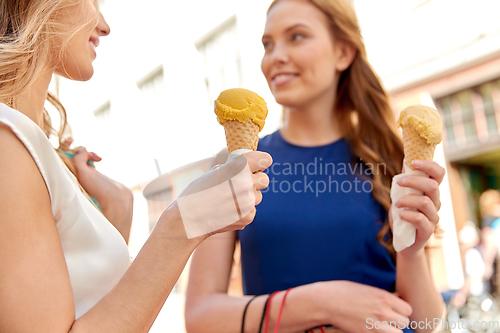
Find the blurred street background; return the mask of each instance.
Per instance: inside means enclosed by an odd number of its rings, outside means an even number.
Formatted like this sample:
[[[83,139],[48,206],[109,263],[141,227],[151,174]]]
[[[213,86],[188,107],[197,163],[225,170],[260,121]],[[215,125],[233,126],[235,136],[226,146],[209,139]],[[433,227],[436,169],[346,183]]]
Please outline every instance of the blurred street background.
[[[269,114],[262,136],[278,130],[281,120],[281,107],[275,103],[260,69],[263,48],[260,41],[270,0],[141,0],[101,0],[101,9],[111,28],[111,34],[101,40],[94,66],[96,75],[88,82],[74,82],[55,77],[51,86],[66,108],[75,143],[99,154],[103,159],[97,166],[100,171],[128,186],[135,195],[133,228],[130,241],[130,253],[135,257],[159,216],[186,184],[206,171],[213,156],[225,146],[224,132],[213,112],[213,101],[223,89],[241,87],[255,91],[268,102]],[[441,187],[443,205],[440,215],[444,238],[431,240],[434,249],[431,265],[437,288],[443,293],[460,289],[476,275],[489,276],[489,261],[466,254],[480,242],[495,245],[496,211],[481,214],[479,198],[487,189],[500,189],[500,18],[500,0],[351,0],[357,12],[370,61],[390,95],[395,114],[412,103],[436,107],[443,118],[445,130],[444,142],[437,147],[436,161],[447,168],[447,177]],[[151,331],[155,333],[184,333],[183,309],[188,267],[170,296]],[[483,291],[477,291],[480,313],[498,312],[494,298],[489,303],[480,295],[485,291],[497,297],[498,277],[492,274]],[[234,270],[231,293],[238,294],[238,269]],[[500,199],[493,199],[493,207],[500,207]],[[469,262],[464,265],[466,255]]]

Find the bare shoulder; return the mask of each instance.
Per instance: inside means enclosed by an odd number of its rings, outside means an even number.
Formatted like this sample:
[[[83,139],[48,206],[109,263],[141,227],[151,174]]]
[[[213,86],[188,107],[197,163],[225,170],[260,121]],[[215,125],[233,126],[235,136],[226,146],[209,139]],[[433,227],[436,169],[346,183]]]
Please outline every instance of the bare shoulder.
[[[4,156],[0,160],[0,200],[0,205],[2,205],[3,199],[9,200],[9,197],[13,197],[21,194],[37,198],[31,203],[36,204],[44,202],[50,204],[48,192],[43,179],[33,159],[28,151],[12,130],[6,125],[0,122],[0,142],[3,142],[0,146],[0,156]],[[8,197],[1,197],[6,195]]]
[[[36,164],[29,152],[8,126],[0,123],[0,206],[0,265],[4,274],[0,274],[0,292],[2,296],[0,308],[0,332],[21,331],[53,332],[67,330],[74,320],[74,304],[69,276],[52,212],[48,190]],[[55,322],[53,318],[60,318]]]

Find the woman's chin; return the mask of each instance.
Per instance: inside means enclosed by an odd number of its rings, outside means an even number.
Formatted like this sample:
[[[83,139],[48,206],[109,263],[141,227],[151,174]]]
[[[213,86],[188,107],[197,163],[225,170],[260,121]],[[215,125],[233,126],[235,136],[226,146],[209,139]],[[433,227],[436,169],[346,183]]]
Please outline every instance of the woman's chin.
[[[87,81],[91,79],[93,77],[94,71],[92,66],[89,68],[79,70],[75,68],[76,69],[66,70],[59,70],[55,72],[57,74],[61,76],[70,80],[77,81]]]
[[[276,93],[274,95],[276,102],[284,107],[296,107],[301,104],[299,99],[291,94],[284,94]]]

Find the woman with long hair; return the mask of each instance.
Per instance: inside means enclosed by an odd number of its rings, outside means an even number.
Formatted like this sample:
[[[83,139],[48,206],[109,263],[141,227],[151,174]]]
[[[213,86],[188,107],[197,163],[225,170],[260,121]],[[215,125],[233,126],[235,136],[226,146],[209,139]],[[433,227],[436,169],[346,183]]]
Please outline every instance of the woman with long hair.
[[[355,13],[348,0],[274,0],[269,8],[262,42],[265,52],[260,66],[276,101],[286,109],[283,128],[260,140],[259,149],[273,155],[273,166],[267,170],[270,182],[253,224],[244,230],[219,236],[201,245],[193,255],[186,304],[186,325],[189,333],[264,332],[267,324],[273,332],[279,320],[279,332],[324,331],[333,328],[345,332],[367,332],[371,331],[396,332],[412,328],[419,332],[431,332],[429,325],[422,325],[442,316],[442,299],[432,283],[425,247],[437,224],[440,204],[438,187],[444,176],[444,169],[431,161],[416,161],[413,167],[426,173],[431,177],[406,177],[398,184],[422,191],[424,195],[408,195],[391,204],[390,189],[392,177],[402,172],[403,162],[403,145],[395,127],[394,114],[379,80],[368,63]],[[390,210],[392,205],[408,208],[401,213],[402,218],[415,225],[417,231],[415,244],[396,255],[392,245]],[[244,297],[232,297],[226,294],[236,241],[241,243],[241,260]]]
[[[151,326],[193,251],[209,234],[188,238],[177,201],[164,211],[150,237],[135,260],[131,263],[125,240],[128,236],[132,212],[132,200],[130,192],[95,170],[86,161],[99,159],[81,148],[72,160],[76,177],[70,172],[47,138],[51,131],[50,120],[43,108],[46,98],[64,114],[64,110],[56,98],[47,94],[53,73],[70,79],[84,81],[93,76],[92,64],[100,38],[109,34],[109,27],[97,8],[97,0],[9,0],[0,2],[0,156],[0,327],[0,332],[36,332],[40,333],[79,332],[147,332]],[[254,195],[256,205],[262,200],[259,190],[264,189],[267,177],[262,171],[272,162],[267,153],[255,152],[245,155],[253,175],[244,190]],[[254,208],[249,215],[213,233],[242,229],[251,222],[255,213]],[[83,190],[100,202],[102,213],[89,200]],[[206,181],[202,177],[196,186]],[[232,196],[226,201],[234,204]]]

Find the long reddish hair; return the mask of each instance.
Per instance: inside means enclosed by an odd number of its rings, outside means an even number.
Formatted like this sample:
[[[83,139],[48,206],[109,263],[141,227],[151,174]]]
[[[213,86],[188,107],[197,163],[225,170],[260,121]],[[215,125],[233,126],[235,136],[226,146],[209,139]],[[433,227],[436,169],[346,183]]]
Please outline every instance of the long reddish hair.
[[[354,9],[348,0],[303,0],[309,2],[323,12],[327,17],[333,35],[336,40],[352,45],[357,50],[352,64],[340,75],[334,111],[341,127],[346,130],[344,136],[357,160],[361,160],[370,170],[373,175],[373,197],[388,211],[391,205],[390,190],[392,178],[401,171],[404,155],[402,142],[397,130],[394,113],[388,101],[388,97],[379,80],[367,60],[366,52]],[[392,235],[387,218],[382,228],[378,235],[378,239],[391,253],[395,253],[392,244]],[[269,8],[273,7],[276,3],[284,0],[274,0]]]

